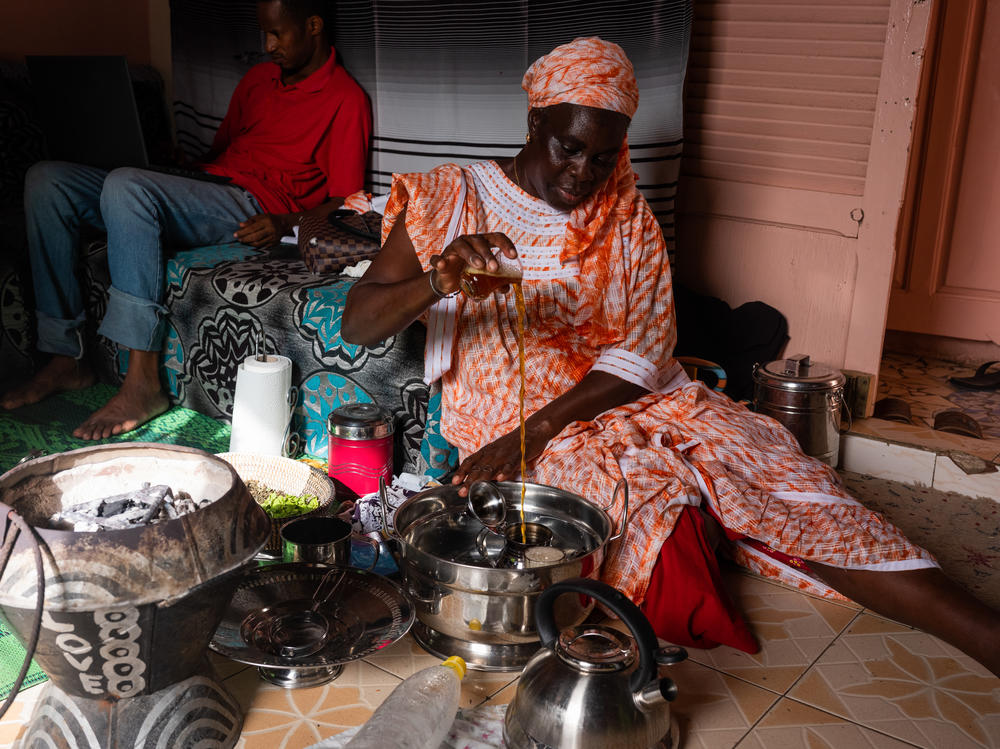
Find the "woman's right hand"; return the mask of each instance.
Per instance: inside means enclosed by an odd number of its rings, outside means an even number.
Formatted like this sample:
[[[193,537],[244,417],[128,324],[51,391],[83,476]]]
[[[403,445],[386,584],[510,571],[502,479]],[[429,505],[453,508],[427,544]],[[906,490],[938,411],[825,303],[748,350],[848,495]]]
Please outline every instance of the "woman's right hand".
[[[497,232],[463,235],[458,237],[449,244],[440,255],[432,255],[429,263],[435,272],[434,285],[441,293],[448,294],[458,291],[461,274],[467,265],[491,271],[499,270],[500,265],[496,259],[495,251],[501,252],[507,257],[514,260],[518,255],[513,243],[505,234]]]

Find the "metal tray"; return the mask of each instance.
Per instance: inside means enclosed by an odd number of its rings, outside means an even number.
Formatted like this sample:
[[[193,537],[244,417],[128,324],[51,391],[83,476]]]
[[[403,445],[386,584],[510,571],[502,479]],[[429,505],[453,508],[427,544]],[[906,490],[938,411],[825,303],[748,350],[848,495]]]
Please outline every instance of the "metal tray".
[[[248,641],[243,623],[259,615],[261,611],[293,601],[309,602],[321,580],[334,567],[324,564],[284,563],[259,567],[247,573],[238,584],[230,604],[210,643],[211,650],[236,661],[265,669],[283,671],[320,668],[329,669],[376,652],[403,637],[414,622],[414,611],[405,593],[395,582],[375,573],[349,568],[334,595],[316,608],[329,621],[329,632],[321,649],[309,655],[292,657],[281,656]]]

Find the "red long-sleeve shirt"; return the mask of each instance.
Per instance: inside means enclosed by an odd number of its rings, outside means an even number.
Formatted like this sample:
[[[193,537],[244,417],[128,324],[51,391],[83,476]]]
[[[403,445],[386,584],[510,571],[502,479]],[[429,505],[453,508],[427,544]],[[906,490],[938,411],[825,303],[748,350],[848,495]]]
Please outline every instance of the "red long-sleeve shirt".
[[[242,78],[234,92],[226,115],[216,134],[212,148],[215,158],[203,167],[209,172],[231,177],[234,182],[250,191],[266,213],[287,213],[314,208],[329,197],[349,195],[363,187],[372,122],[368,98],[356,81],[336,61],[335,52],[331,50],[330,59],[318,70],[300,82],[287,86],[282,83],[279,66],[272,62],[257,64]]]

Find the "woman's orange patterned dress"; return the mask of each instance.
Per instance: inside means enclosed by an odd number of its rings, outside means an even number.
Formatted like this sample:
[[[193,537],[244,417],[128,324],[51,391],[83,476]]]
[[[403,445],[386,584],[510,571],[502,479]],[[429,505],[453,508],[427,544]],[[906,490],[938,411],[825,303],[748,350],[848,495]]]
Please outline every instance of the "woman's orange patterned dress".
[[[631,512],[624,544],[606,559],[601,579],[642,603],[654,564],[683,507],[707,502],[727,530],[764,543],[735,543],[733,553],[742,565],[810,592],[840,597],[814,577],[761,551],[763,544],[790,556],[853,569],[900,570],[937,566],[929,553],[907,541],[899,530],[848,496],[834,470],[803,454],[786,428],[689,379],[671,355],[676,336],[669,265],[662,233],[641,195],[633,204],[632,214],[610,228],[614,241],[602,243],[607,250],[585,252],[559,262],[569,216],[518,189],[492,160],[462,168],[448,164],[425,174],[396,175],[385,215],[384,237],[405,206],[407,229],[424,270],[455,234],[503,232],[516,244],[523,267],[526,308],[526,411],[529,415],[576,384],[591,369],[608,372],[652,391],[642,399],[565,428],[529,466],[527,479],[564,488],[588,498],[619,520],[623,507],[611,505],[614,484],[623,476],[628,480]],[[514,296],[497,294],[478,302],[461,296],[440,300],[429,310],[425,366],[429,382],[441,376],[443,395],[441,430],[464,457],[519,426],[519,381]],[[598,320],[623,320],[621,340],[607,342]]]

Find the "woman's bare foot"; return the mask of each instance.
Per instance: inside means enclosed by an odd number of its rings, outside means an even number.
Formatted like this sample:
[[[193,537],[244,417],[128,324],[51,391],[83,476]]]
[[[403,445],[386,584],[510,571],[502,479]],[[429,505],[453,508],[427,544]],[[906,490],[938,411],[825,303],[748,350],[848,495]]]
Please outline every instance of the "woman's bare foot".
[[[122,388],[104,406],[95,412],[72,433],[75,437],[88,440],[103,439],[130,431],[166,411],[170,404],[160,384],[158,368],[159,352],[130,350],[129,365]]]
[[[82,361],[69,356],[53,355],[49,362],[38,371],[31,380],[5,393],[0,402],[1,407],[8,410],[36,403],[53,394],[64,391],[81,389],[91,386],[95,381],[95,373]]]

